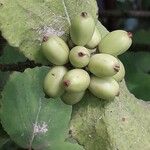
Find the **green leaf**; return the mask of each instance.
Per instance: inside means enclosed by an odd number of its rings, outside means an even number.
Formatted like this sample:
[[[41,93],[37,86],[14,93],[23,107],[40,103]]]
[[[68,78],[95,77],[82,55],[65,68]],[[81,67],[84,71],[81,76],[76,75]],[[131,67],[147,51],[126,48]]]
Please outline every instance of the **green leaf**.
[[[120,85],[120,96],[113,101],[109,103],[95,97],[89,93],[86,94],[82,101],[73,107],[73,111],[71,123],[72,136],[79,141],[80,144],[83,145],[86,150],[143,150],[150,150],[150,125],[149,127],[150,121],[150,106],[149,104],[139,100],[129,93],[128,89],[127,91],[124,81]]]
[[[0,150],[25,150],[23,149],[22,149],[11,140],[9,140]]]
[[[8,45],[6,45],[3,51],[3,53],[1,57],[0,58],[0,63],[3,64],[10,64],[15,63],[22,62],[26,61],[26,59],[23,54],[19,53],[19,50],[16,48],[12,47]]]
[[[9,77],[10,72],[1,72],[0,70],[0,90],[1,92],[3,88],[7,81]]]
[[[16,64],[14,63],[22,62],[26,61],[26,59],[23,54],[19,53],[19,50],[16,48],[12,47],[7,44],[5,47],[4,47],[2,56],[0,56],[0,64]],[[1,92],[3,88],[9,77],[10,72],[4,72],[0,71],[0,90]]]
[[[125,77],[127,84],[128,87],[131,92],[131,93],[135,94],[136,97],[147,101],[150,101],[150,75],[148,73],[150,70],[150,53],[146,52],[128,52],[120,56],[120,58],[124,65],[126,69],[126,75]]]
[[[4,128],[10,136],[12,140],[13,140],[19,145],[25,148],[44,149],[53,149],[53,147],[60,147],[60,150],[66,147],[70,147],[70,150],[83,150],[78,144],[72,144],[65,141],[66,137],[67,139],[70,116],[71,118],[72,107],[65,104],[59,99],[46,99],[43,90],[42,84],[45,76],[50,69],[46,67],[38,68],[38,67],[34,69],[28,69],[23,73],[14,72],[10,77],[3,91],[2,96],[1,117],[1,121]]]
[[[128,87],[132,94],[133,93],[137,98],[142,99],[148,101],[150,101],[150,91],[149,93],[150,89],[150,75],[143,73],[137,73],[135,72],[134,74],[130,74],[126,77],[127,85]]]
[[[72,132],[72,137],[77,140],[79,144],[84,145],[85,150],[142,150],[140,149],[146,150],[150,150],[150,115],[149,117],[150,111],[150,107],[149,103],[144,102],[137,99],[129,92],[124,81],[120,85],[120,95],[113,100],[115,101],[109,102],[99,99],[95,97],[88,91],[81,102],[73,106],[73,111],[71,121],[70,129]],[[104,34],[104,37],[108,32],[100,23],[100,32]]]
[[[150,71],[150,53],[148,52],[127,52],[125,53],[119,57],[122,61],[127,69],[127,70],[125,71],[134,73],[135,71],[139,72],[143,72],[146,73]]]
[[[25,56],[31,60],[35,60],[37,62],[41,63],[45,63],[47,62],[45,58],[43,56],[40,50],[42,40],[44,35],[49,35],[54,34],[65,37],[68,35],[68,31],[70,23],[70,19],[74,18],[75,15],[84,11],[88,12],[92,14],[95,19],[96,17],[97,9],[96,0],[27,0],[23,1],[15,0],[0,0],[1,5],[0,8],[0,28],[4,37],[8,40],[9,44],[15,47],[19,47]]]
[[[133,43],[136,44],[141,44],[150,45],[150,41],[149,43],[150,39],[150,30],[146,30],[140,29],[142,30],[139,30],[134,34],[133,39]]]

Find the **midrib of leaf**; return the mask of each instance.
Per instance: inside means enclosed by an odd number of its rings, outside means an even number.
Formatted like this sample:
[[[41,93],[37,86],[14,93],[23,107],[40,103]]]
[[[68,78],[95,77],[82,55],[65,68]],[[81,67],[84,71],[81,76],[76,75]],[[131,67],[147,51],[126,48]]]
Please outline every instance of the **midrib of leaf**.
[[[39,101],[39,109],[38,109],[35,121],[33,124],[33,132],[32,133],[30,142],[29,146],[29,150],[33,149],[32,148],[32,146],[35,136],[35,132],[34,128],[35,130],[35,125],[36,127],[38,122],[40,111],[41,111],[42,103],[41,98]]]
[[[66,0],[62,0],[62,1],[64,8],[65,12],[69,25],[71,25],[71,23],[68,11],[67,12],[67,7],[65,1]]]

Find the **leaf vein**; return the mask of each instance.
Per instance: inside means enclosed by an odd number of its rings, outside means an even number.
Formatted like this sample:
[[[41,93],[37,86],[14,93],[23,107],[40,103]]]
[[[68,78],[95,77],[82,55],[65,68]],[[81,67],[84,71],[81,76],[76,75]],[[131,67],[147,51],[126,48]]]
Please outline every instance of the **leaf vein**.
[[[41,109],[42,105],[41,107],[42,103],[40,98],[39,103],[39,108],[36,116],[35,123],[33,125],[33,130],[30,142],[29,149],[30,150],[32,149],[32,144],[34,140],[36,134],[35,131],[35,126],[37,126],[38,122],[38,120]]]
[[[65,12],[69,25],[71,25],[71,23],[69,15],[65,1],[66,0],[62,0],[62,1],[64,8]]]

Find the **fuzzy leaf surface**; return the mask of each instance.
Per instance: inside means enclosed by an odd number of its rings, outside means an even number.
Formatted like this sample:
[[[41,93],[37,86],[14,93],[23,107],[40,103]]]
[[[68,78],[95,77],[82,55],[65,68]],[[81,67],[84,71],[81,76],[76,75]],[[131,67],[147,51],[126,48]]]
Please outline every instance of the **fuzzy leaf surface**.
[[[69,147],[73,150],[83,150],[78,144],[72,144],[65,141],[68,135],[68,131],[70,116],[71,118],[72,107],[65,104],[58,98],[56,99],[49,98],[49,99],[45,98],[45,95],[43,91],[43,81],[45,76],[50,69],[46,67],[38,68],[38,67],[34,69],[28,69],[23,73],[14,72],[10,77],[7,83],[4,88],[2,95],[1,116],[1,121],[4,128],[10,136],[16,143],[22,147],[26,148],[43,149],[53,149],[53,147],[57,146],[58,150],[64,147]]]
[[[43,63],[47,63],[46,59],[43,56],[40,50],[43,37],[44,36],[48,36],[52,34],[54,34],[66,38],[68,35],[69,28],[70,24],[70,20],[76,16],[74,15],[76,15],[84,11],[88,12],[92,14],[95,19],[96,17],[97,9],[96,0],[22,0],[24,1],[16,0],[0,0],[1,5],[0,8],[0,30],[2,31],[2,35],[6,38],[10,45],[14,46],[15,47],[19,47],[22,52],[25,56],[31,60],[35,60],[36,62]]]
[[[85,150],[142,150],[149,150],[150,148],[150,104],[138,99],[133,95],[129,92],[124,81],[120,82],[120,95],[113,100],[112,102],[108,102],[104,100],[99,99],[94,96],[88,91],[81,102],[74,106],[73,105],[73,110],[70,128],[71,132],[72,130],[72,135],[80,144],[84,146]],[[98,25],[100,33],[104,36],[109,32],[99,23]]]

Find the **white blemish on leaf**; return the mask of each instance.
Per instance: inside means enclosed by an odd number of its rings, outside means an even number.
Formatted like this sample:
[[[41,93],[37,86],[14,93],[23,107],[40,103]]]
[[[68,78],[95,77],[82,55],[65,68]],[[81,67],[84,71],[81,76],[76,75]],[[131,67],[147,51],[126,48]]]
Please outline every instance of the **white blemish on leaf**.
[[[67,23],[67,18],[63,16],[53,14],[52,19],[53,21],[48,25],[42,26],[41,28],[37,29],[37,31],[41,36],[42,37],[46,36],[48,37],[52,35],[55,35],[60,36],[64,35],[66,31],[66,27],[65,27]],[[38,39],[41,40],[43,39]]]
[[[48,125],[44,122],[40,122],[42,123],[38,123],[33,125],[34,127],[34,133],[35,135],[40,134],[46,133],[48,130]]]
[[[53,35],[62,36],[65,32],[60,29],[56,30],[52,27],[44,27],[43,30],[43,34],[44,36],[48,36]]]
[[[43,26],[43,27],[38,29],[37,32],[41,35],[42,39],[44,36],[50,37],[48,36],[55,35],[56,35],[60,37],[65,34],[66,30],[64,30],[66,22],[66,18],[62,21],[65,21],[63,23],[58,19],[56,19],[52,22],[54,23],[52,23],[48,26]],[[60,27],[58,27],[58,26],[60,23]],[[43,40],[41,39],[40,39],[38,40]],[[57,28],[56,26],[57,25]]]

